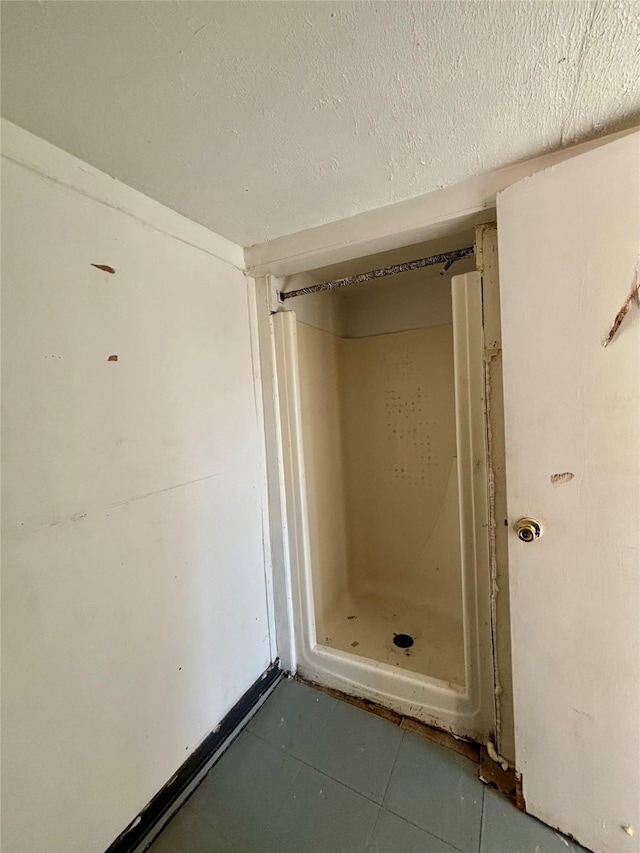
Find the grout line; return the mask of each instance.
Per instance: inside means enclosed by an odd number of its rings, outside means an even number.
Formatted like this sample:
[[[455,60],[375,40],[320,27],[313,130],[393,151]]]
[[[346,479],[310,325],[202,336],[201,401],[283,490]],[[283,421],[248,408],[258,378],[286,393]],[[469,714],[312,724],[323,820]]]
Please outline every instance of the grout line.
[[[378,804],[378,812],[376,818],[371,827],[366,837],[365,852],[369,851],[370,844],[379,820],[383,810],[382,806]]]
[[[278,751],[286,754],[301,764],[319,773],[329,779],[339,784],[371,802],[377,806],[382,807],[382,803],[354,788],[343,781],[332,776],[325,771],[320,769],[306,760],[301,758],[293,753],[288,749],[280,747],[258,734],[254,731],[247,729],[249,733]],[[340,703],[350,706],[350,704],[334,697],[327,697],[332,699],[334,705],[324,724],[322,725],[318,736],[331,721]],[[401,735],[396,753],[382,797],[383,801],[394,768],[402,741],[404,737],[404,731],[400,729]]]
[[[296,780],[303,767],[307,767],[327,779],[365,799],[380,808],[382,808],[381,804],[375,800],[341,780],[337,779],[314,765],[300,758],[288,750],[276,746],[272,743],[254,732],[249,732],[255,737],[278,751],[286,755],[302,766],[296,776]],[[291,792],[291,787],[287,795]]]
[[[303,762],[293,756],[286,750],[279,749],[269,742],[245,728],[241,734],[247,734],[264,743],[274,748],[279,752],[291,759],[298,765],[297,770],[292,779],[283,797],[281,804],[275,813],[265,825],[267,827],[274,826],[303,768]],[[199,817],[200,821],[205,823],[209,828],[213,829],[221,835],[234,846],[237,846],[236,841],[223,829],[208,820],[207,813],[199,813],[193,805],[188,802],[185,805],[190,813]],[[230,748],[235,745],[234,741]]]
[[[480,853],[482,846],[482,838],[484,826],[485,800],[486,785],[483,785],[482,790],[482,795],[481,816],[479,837],[478,848],[478,853]]]
[[[384,810],[397,817],[425,833],[443,842],[456,850],[460,850],[449,841],[441,837],[408,819],[408,818],[381,804],[381,810]],[[395,768],[400,750],[400,748],[407,732],[403,730],[401,739],[398,747],[398,751],[396,755],[383,798],[383,803],[390,783],[391,777]],[[483,786],[483,803],[484,801],[484,792],[485,786]],[[460,851],[460,853],[464,853],[464,851]]]
[[[401,735],[396,753],[382,797],[381,802],[375,800],[342,781],[337,779],[324,771],[295,755],[287,749],[281,748],[265,738],[250,730],[247,725],[244,731],[264,743],[270,746],[278,752],[286,755],[300,765],[277,811],[273,820],[268,826],[275,825],[303,768],[307,767],[325,778],[365,799],[378,807],[378,815],[367,840],[367,845],[369,844],[375,828],[382,812],[386,811],[428,835],[441,841],[460,853],[465,853],[449,841],[437,835],[428,829],[415,823],[404,816],[383,805],[392,776],[396,766],[400,750],[406,734],[404,730],[400,729]],[[342,700],[334,699],[336,703],[328,719],[330,719],[337,705]],[[202,820],[209,826],[216,828],[206,820],[206,816],[202,816]],[[483,784],[482,788],[483,804],[485,787]]]
[[[405,816],[399,814],[386,807],[381,807],[381,810],[386,812],[400,819],[429,836],[443,842],[453,850],[457,851],[457,853],[465,853],[465,851],[457,847],[450,841],[445,839],[428,829],[426,829],[422,826],[417,824]]]
[[[207,820],[206,812],[202,813],[195,807],[186,802],[185,807],[185,814],[189,815],[200,824],[208,830],[211,830],[224,839],[226,843],[230,845],[233,851],[237,851],[237,853],[242,853],[242,848],[238,847],[237,841],[237,837],[231,837],[228,827],[221,828],[220,826],[215,825]],[[153,853],[152,848],[147,853]]]
[[[379,808],[378,813],[374,822],[367,838],[365,849],[365,853],[368,853],[371,842],[374,835],[383,812],[387,810],[384,809],[380,804]]]
[[[480,754],[481,746],[478,742],[462,737],[458,737],[444,729],[440,729],[432,725],[389,709],[372,701],[309,681],[297,675],[295,681],[326,695],[337,701],[354,707],[385,720],[392,725],[398,727],[402,730],[410,732],[436,746],[465,758],[474,764],[479,769],[481,762]],[[471,753],[477,750],[477,755]]]
[[[384,803],[393,773],[395,769],[402,744],[404,740],[405,734],[404,730],[400,729],[401,733],[401,737],[399,739],[398,746],[391,768],[383,794],[382,798],[381,805]]]
[[[382,806],[365,795],[342,782],[325,773],[317,768],[298,758],[286,750],[282,750],[287,755],[301,765],[299,770],[292,782],[277,812],[269,826],[273,826],[277,823],[281,813],[287,803],[292,790],[299,777],[303,767],[307,767],[332,782],[350,791],[372,803],[377,807],[378,813],[366,840],[365,851],[368,849],[371,838],[373,834],[373,830],[377,824],[382,810]]]
[[[466,853],[458,848],[449,841],[437,835],[433,832],[415,823],[404,816],[383,805],[393,773],[395,769],[402,744],[408,731],[403,729],[397,724],[393,724],[400,730],[401,736],[388,779],[380,803],[365,794],[342,781],[337,779],[329,774],[295,755],[287,749],[279,747],[252,731],[249,733],[278,751],[284,753],[299,763],[313,770],[328,779],[362,797],[378,807],[379,813],[374,824],[374,828],[380,817],[381,811],[386,811],[427,834],[441,841],[460,853]],[[329,722],[335,710],[340,702],[346,705],[350,705],[351,703],[326,694],[334,700],[335,704],[325,724]],[[294,780],[277,814],[279,815],[302,768],[301,768]],[[484,794],[486,786],[482,784],[482,795],[481,822],[484,804]],[[434,743],[427,738],[424,738],[429,745]],[[325,693],[321,689],[317,692]],[[373,828],[370,834],[373,835]],[[370,837],[367,842],[369,845]]]
[[[334,777],[325,771],[320,769],[314,765],[296,755],[288,750],[279,747],[254,732],[249,733],[278,751],[287,755],[302,765],[319,773],[328,779],[344,787],[362,797],[377,806],[381,807],[381,804],[371,797],[354,788],[345,782]]]
[[[293,759],[300,765],[291,782],[285,794],[279,807],[273,817],[267,826],[274,826],[279,822],[279,818],[281,813],[289,799],[289,797],[302,771],[304,765],[287,751],[283,750],[284,753],[289,757]]]

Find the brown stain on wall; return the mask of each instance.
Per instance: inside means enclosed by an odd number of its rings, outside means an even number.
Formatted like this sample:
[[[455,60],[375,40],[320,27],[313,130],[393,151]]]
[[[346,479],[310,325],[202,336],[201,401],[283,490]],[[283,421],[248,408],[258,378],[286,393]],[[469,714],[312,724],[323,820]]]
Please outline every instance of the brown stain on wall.
[[[552,484],[556,485],[568,482],[572,480],[575,475],[571,472],[563,472],[550,475],[550,480]]]
[[[117,362],[118,360],[118,355],[117,355],[113,354],[115,355],[110,355],[108,358],[108,362]]]
[[[612,341],[624,319],[628,313],[633,303],[640,306],[640,279],[633,286],[630,293],[617,314],[614,320],[607,337],[603,345],[605,348]]]
[[[115,269],[112,267],[108,265],[102,264],[96,264],[92,263],[91,266],[92,266],[102,271],[103,271],[107,272],[111,274],[115,274]]]

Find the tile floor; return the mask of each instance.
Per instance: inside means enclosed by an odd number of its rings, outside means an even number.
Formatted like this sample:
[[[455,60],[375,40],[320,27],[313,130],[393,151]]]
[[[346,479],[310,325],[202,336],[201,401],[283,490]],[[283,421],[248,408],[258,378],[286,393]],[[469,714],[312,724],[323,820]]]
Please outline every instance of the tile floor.
[[[457,853],[576,853],[584,850],[536,820],[518,811],[509,801],[480,782],[473,762],[375,715],[295,681],[282,681],[253,719],[151,846],[150,853]]]

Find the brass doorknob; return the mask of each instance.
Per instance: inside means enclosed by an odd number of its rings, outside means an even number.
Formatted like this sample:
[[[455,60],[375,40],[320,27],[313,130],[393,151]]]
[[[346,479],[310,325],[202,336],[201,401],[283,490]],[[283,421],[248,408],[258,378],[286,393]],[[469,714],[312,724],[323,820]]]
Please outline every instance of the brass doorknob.
[[[541,526],[538,522],[533,519],[525,517],[518,520],[515,525],[515,529],[518,537],[522,542],[529,543],[540,537],[542,531]]]

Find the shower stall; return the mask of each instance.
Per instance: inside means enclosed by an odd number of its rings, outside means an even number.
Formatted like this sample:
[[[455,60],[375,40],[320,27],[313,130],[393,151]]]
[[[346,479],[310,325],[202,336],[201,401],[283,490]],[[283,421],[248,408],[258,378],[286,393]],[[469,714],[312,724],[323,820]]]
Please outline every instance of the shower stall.
[[[289,614],[297,671],[310,680],[356,695],[459,735],[486,741],[494,729],[494,687],[492,658],[481,282],[470,250],[452,269],[436,263],[417,270],[400,266],[394,274],[320,292],[307,292],[286,300],[272,318],[276,361],[289,585]],[[376,257],[312,272],[314,280],[338,279],[383,263],[385,258]],[[406,259],[429,255],[429,245],[405,250]]]

